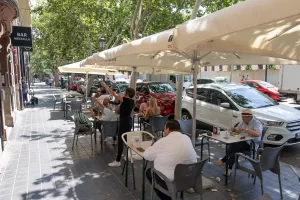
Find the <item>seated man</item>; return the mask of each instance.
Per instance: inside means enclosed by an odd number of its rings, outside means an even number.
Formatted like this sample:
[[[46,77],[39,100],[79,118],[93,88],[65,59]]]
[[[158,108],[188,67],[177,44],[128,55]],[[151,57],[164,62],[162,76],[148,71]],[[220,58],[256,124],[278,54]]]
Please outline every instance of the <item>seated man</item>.
[[[251,110],[247,109],[243,110],[241,115],[242,117],[242,122],[241,122],[237,125],[238,126],[233,128],[230,130],[239,133],[244,133],[249,135],[250,136],[257,137],[252,141],[254,141],[256,151],[259,146],[258,142],[262,139],[261,138],[263,127],[260,121],[254,118],[254,117]],[[250,147],[251,141],[244,141],[242,142],[234,143],[229,146],[229,152],[228,150],[229,158],[229,166],[228,175],[230,175],[233,166],[235,162],[235,153],[239,152],[242,150],[250,150]],[[214,163],[217,166],[221,166],[225,165],[227,156],[226,158],[226,156],[219,160]],[[224,176],[226,173],[225,171]]]
[[[97,99],[95,99],[95,102],[101,110],[103,116],[102,116],[101,120],[97,121],[97,127],[101,133],[101,121],[117,121],[119,116],[119,115],[114,112],[113,112],[112,108],[109,103],[110,103],[110,101],[109,97],[105,97],[103,100],[103,103],[101,103],[101,100]],[[114,143],[115,145],[116,141],[116,137],[113,137]],[[93,119],[95,116],[94,114],[93,116],[93,111],[92,112],[91,110],[92,114]],[[90,109],[92,110],[94,109],[92,108]],[[95,106],[94,108],[96,108]]]
[[[170,120],[166,122],[164,130],[164,137],[160,139],[150,147],[145,150],[144,154],[144,158],[150,161],[154,161],[154,168],[159,171],[167,177],[170,181],[174,181],[174,171],[177,164],[189,164],[197,162],[197,155],[195,151],[191,141],[189,137],[179,132],[181,128],[179,122],[175,120]],[[168,189],[164,180],[157,176],[156,175],[156,179],[159,185],[165,189]],[[157,190],[155,190],[160,199],[166,200],[172,198]],[[152,182],[151,169],[146,170],[146,175],[151,184]]]

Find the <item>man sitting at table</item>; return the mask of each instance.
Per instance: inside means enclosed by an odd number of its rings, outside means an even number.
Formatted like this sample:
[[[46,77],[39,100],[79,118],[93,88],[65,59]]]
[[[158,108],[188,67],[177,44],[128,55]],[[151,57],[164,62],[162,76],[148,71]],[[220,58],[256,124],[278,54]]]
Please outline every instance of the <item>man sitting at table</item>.
[[[251,141],[253,141],[255,145],[255,149],[257,150],[259,146],[258,142],[262,139],[261,138],[263,127],[260,121],[256,119],[253,115],[251,110],[247,109],[246,109],[244,110],[243,110],[241,115],[242,117],[242,122],[241,122],[235,127],[231,129],[232,132],[243,133],[247,134],[248,136],[257,137]],[[229,164],[228,175],[230,175],[233,166],[235,162],[235,153],[241,152],[243,150],[250,150],[250,146],[251,142],[250,140],[246,141],[234,143],[230,144],[228,154],[229,158],[228,162]],[[221,166],[225,165],[227,157],[226,156],[219,160],[214,163],[217,166]],[[223,174],[226,175],[226,172]]]
[[[150,161],[154,161],[154,168],[166,176],[170,181],[174,181],[174,174],[175,168],[177,164],[189,164],[197,162],[197,155],[194,149],[191,141],[189,137],[184,134],[180,133],[180,125],[178,121],[174,120],[170,120],[166,122],[164,129],[164,137],[160,139],[150,147],[146,149],[143,155],[146,160]],[[157,176],[156,177],[157,184],[158,184],[162,187],[167,190],[166,184],[164,180]],[[166,200],[172,198],[157,190],[155,190],[160,199]],[[152,182],[151,169],[146,170],[146,175],[151,184]]]
[[[95,99],[95,103],[99,106],[94,107],[94,109],[98,107],[101,109],[102,115],[102,117],[99,122],[98,120],[96,123],[96,128],[97,126],[99,130],[101,133],[101,120],[104,121],[117,121],[119,116],[119,115],[114,112],[113,111],[111,106],[110,105],[110,101],[109,97],[105,97],[103,100],[103,102],[102,104],[100,99]],[[95,118],[95,111],[94,113],[93,108],[91,108],[92,117]],[[116,137],[113,137],[114,143],[115,145],[116,141]]]

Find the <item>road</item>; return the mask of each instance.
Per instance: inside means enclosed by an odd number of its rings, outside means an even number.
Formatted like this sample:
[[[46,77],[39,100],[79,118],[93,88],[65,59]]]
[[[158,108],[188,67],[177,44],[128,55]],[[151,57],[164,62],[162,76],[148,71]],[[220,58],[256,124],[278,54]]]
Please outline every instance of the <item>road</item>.
[[[281,161],[296,167],[299,168],[300,168],[300,144],[296,144],[294,145],[288,146],[284,148],[281,154],[281,158],[280,159]],[[293,100],[294,99],[288,99],[279,103],[281,104],[293,107],[299,110],[300,110],[300,104],[295,104]]]

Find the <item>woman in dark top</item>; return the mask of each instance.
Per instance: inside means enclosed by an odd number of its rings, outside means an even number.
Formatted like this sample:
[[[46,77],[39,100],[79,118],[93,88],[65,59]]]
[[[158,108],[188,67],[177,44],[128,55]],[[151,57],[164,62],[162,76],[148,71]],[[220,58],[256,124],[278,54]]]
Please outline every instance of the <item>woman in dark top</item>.
[[[121,96],[117,94],[112,90],[103,82],[101,82],[101,84],[111,95],[115,97],[115,99],[119,100],[121,103],[119,107],[119,111],[118,112],[120,116],[119,121],[118,145],[118,149],[117,156],[116,160],[114,162],[107,164],[111,167],[117,167],[122,166],[120,162],[123,151],[123,142],[122,137],[121,137],[123,133],[130,132],[132,128],[132,119],[131,114],[134,107],[134,100],[132,99],[135,95],[135,90],[131,88],[127,88],[124,93],[124,97]]]

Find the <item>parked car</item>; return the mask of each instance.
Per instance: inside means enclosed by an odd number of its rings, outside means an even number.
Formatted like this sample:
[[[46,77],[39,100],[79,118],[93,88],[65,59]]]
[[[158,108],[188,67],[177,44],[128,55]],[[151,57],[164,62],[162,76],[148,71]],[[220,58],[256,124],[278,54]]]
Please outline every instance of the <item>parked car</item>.
[[[89,96],[91,96],[94,92],[95,94],[98,88],[102,88],[101,83],[102,82],[97,79],[95,79],[91,88]],[[106,84],[107,85],[110,87],[113,85],[113,82],[109,80],[104,81]]]
[[[116,92],[118,95],[124,96],[124,91],[130,86],[127,84],[113,84],[111,88],[112,88],[112,90]],[[117,104],[120,103],[118,99],[117,101],[112,95],[110,95],[111,101]]]
[[[197,79],[197,84],[203,84],[218,83],[223,83],[227,84],[229,83],[227,79],[224,77],[216,77],[214,78],[205,78]]]
[[[242,121],[241,116],[242,109],[251,109],[257,119],[261,121],[264,126],[267,130],[263,138],[265,144],[280,145],[287,143],[300,143],[300,111],[294,108],[285,105],[281,105],[267,96],[252,88],[234,84],[207,84],[205,85],[197,85],[197,105],[196,118],[198,122],[208,125],[210,128],[214,125],[226,129],[233,127]],[[188,88],[183,96],[182,105],[182,120],[191,119],[193,104],[193,87]]]
[[[267,82],[258,80],[244,80],[246,81],[241,81],[241,83],[242,85],[251,87],[267,95],[274,100],[278,101],[279,100],[285,98],[279,93],[278,88],[271,84]]]
[[[165,116],[169,115],[173,116],[174,114],[175,101],[176,97],[175,91],[170,84],[161,82],[143,82],[141,83],[137,83],[136,88],[136,108],[138,109],[140,105],[145,99],[147,100],[151,97],[155,98],[161,110],[161,115]]]
[[[85,90],[82,89],[85,88],[85,81],[79,81],[77,85],[77,92],[83,94]]]

